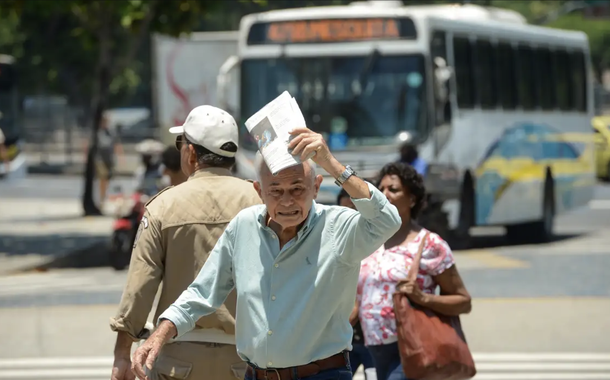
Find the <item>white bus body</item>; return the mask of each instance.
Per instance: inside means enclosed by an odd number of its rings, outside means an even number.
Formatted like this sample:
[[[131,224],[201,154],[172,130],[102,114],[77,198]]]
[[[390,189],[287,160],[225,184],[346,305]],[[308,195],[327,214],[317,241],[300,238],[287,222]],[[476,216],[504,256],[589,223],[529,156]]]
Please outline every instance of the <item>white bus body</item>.
[[[585,34],[528,25],[522,16],[512,11],[469,5],[406,6],[384,1],[355,3],[351,5],[279,10],[245,16],[241,22],[238,40],[238,55],[226,69],[240,66],[239,124],[284,90],[288,90],[299,102],[310,127],[334,141],[331,148],[341,163],[350,165],[363,177],[372,178],[384,164],[398,159],[398,146],[407,139],[419,145],[419,154],[429,165],[426,180],[428,190],[440,200],[451,230],[465,229],[477,225],[503,225],[516,234],[544,240],[551,235],[553,216],[584,204],[591,198],[595,179],[590,122],[594,112],[588,40]],[[239,175],[253,178],[252,159],[256,150],[243,127],[237,166]],[[319,201],[333,203],[339,189],[332,178],[325,178]],[[446,82],[435,78],[451,73]],[[227,86],[224,72],[218,83]]]

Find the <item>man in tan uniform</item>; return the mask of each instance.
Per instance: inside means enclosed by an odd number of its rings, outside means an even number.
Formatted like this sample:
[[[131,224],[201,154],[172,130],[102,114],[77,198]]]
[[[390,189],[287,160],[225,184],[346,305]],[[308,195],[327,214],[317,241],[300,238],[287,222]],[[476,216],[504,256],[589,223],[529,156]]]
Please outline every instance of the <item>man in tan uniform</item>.
[[[238,142],[238,128],[233,118],[223,110],[209,106],[201,106],[192,110],[183,126],[171,128],[169,132],[177,134],[176,144],[181,154],[181,167],[188,177],[187,181],[177,186],[167,188],[147,202],[146,211],[138,230],[132,254],[127,281],[117,315],[111,319],[111,330],[118,332],[111,380],[134,379],[130,360],[132,344],[148,334],[145,324],[161,281],[163,285],[154,318],[155,322],[160,313],[169,307],[196,277],[214,246],[230,221],[243,209],[262,202],[251,182],[233,177],[229,169],[234,165]],[[236,351],[234,335],[236,296],[233,292],[217,313],[200,319],[195,330],[189,335],[164,347],[150,377],[154,379],[199,379],[230,380],[243,376],[240,372],[246,368]]]

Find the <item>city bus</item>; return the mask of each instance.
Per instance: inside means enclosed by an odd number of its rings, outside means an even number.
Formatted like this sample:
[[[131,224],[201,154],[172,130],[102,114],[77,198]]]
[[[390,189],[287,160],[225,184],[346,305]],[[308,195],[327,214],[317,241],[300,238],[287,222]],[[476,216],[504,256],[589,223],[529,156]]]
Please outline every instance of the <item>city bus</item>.
[[[218,92],[222,106],[223,93],[233,86],[239,87],[238,118],[242,131],[236,170],[239,176],[254,178],[252,162],[257,146],[245,129],[244,121],[286,89],[298,101],[309,128],[325,136],[333,153],[342,164],[352,166],[361,177],[373,178],[384,164],[398,159],[398,147],[406,142],[417,145],[420,157],[429,164],[424,180],[431,195],[428,219],[442,235],[455,241],[468,241],[470,227],[478,226],[505,226],[510,239],[525,241],[548,241],[552,236],[555,216],[586,204],[592,196],[595,179],[593,144],[591,121],[594,112],[590,55],[587,36],[583,33],[529,25],[521,14],[509,10],[471,5],[439,5],[405,6],[399,1],[368,1],[346,5],[277,10],[244,16],[240,24],[237,55],[228,59],[218,75]],[[321,203],[334,203],[338,189],[333,178],[325,177],[318,199]]]
[[[22,177],[26,172],[26,161],[21,149],[21,142],[22,135],[20,125],[20,113],[19,100],[17,88],[17,79],[14,56],[0,54],[0,128],[5,136],[5,146],[10,164],[8,167],[11,177]],[[7,168],[4,164],[0,163],[0,179],[7,177]]]

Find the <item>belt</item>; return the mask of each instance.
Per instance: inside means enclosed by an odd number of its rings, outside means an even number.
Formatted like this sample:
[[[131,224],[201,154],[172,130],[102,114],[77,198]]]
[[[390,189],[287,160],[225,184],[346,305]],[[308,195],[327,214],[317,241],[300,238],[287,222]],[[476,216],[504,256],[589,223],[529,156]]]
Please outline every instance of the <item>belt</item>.
[[[343,352],[327,358],[315,361],[308,364],[293,367],[283,368],[268,368],[266,369],[258,368],[248,365],[246,373],[250,377],[256,380],[294,380],[295,371],[297,378],[306,378],[317,374],[322,371],[332,369],[347,368],[347,361],[344,353]]]

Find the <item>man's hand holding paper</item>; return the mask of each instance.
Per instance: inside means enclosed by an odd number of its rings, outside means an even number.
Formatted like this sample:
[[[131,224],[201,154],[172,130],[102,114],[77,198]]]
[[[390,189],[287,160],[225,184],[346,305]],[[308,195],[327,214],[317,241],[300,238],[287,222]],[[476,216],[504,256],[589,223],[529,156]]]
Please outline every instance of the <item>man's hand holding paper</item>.
[[[295,99],[285,90],[281,95],[269,103],[246,121],[246,126],[249,132],[257,142],[261,153],[266,164],[274,175],[285,168],[299,164],[315,155],[316,151],[310,152],[308,149],[306,154],[295,155],[288,147],[295,135],[292,131],[296,128],[305,129],[311,133],[314,133],[305,128],[306,125],[305,120]]]

